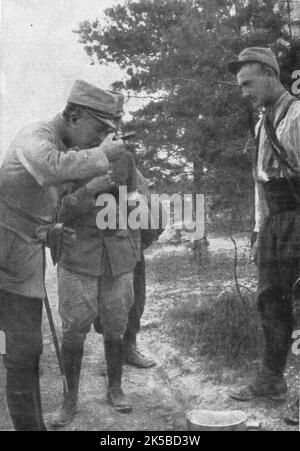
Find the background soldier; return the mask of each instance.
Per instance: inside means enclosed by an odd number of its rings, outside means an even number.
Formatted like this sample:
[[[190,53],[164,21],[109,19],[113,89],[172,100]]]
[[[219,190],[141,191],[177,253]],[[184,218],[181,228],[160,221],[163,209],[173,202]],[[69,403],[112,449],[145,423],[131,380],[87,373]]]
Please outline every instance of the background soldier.
[[[16,430],[46,430],[43,420],[39,384],[39,361],[42,350],[42,300],[44,296],[42,244],[36,239],[36,229],[41,225],[49,224],[57,201],[57,191],[51,187],[73,180],[84,179],[107,173],[110,161],[121,156],[124,150],[123,141],[112,141],[112,135],[103,141],[103,123],[97,118],[103,104],[99,101],[97,87],[92,87],[88,94],[93,104],[93,110],[85,109],[79,114],[70,116],[68,122],[61,114],[48,122],[42,122],[28,126],[18,135],[10,147],[0,171],[0,328],[6,335],[6,354],[4,361],[7,372],[7,399],[9,411]]]
[[[279,68],[275,55],[268,48],[246,48],[239,56],[239,60],[229,64],[229,70],[236,75],[238,83],[244,97],[250,100],[255,108],[265,107],[265,111],[256,128],[257,151],[254,170],[256,185],[256,231],[259,231],[258,244],[258,305],[265,337],[265,348],[262,361],[262,366],[255,380],[231,395],[234,399],[245,401],[260,397],[276,400],[286,400],[287,386],[284,376],[284,372],[290,347],[293,327],[293,312],[292,297],[294,285],[299,276],[300,246],[300,218],[299,214],[300,194],[300,103],[284,89],[279,79]],[[292,407],[288,420],[296,425],[299,421],[299,399]]]
[[[162,205],[160,205],[159,229],[151,229],[151,223],[148,224],[148,229],[143,229],[135,233],[135,243],[137,251],[137,262],[134,271],[133,279],[134,293],[134,301],[129,313],[127,326],[123,341],[123,363],[134,366],[138,368],[150,368],[156,365],[155,361],[140,351],[137,345],[137,335],[140,331],[141,327],[141,319],[144,312],[146,301],[146,266],[145,262],[144,251],[156,241],[163,232],[162,221]],[[143,176],[139,170],[136,170],[137,178],[137,188],[140,194],[144,195],[148,200],[149,213],[151,214],[150,203],[150,193],[149,186],[152,184]],[[101,319],[98,315],[94,322],[95,331],[101,335],[103,332],[103,327],[101,323]],[[101,371],[102,374],[106,372]]]
[[[143,229],[140,231],[139,244],[140,249],[139,258],[134,271],[134,302],[130,310],[128,323],[124,338],[124,344],[123,357],[124,363],[140,368],[149,368],[156,365],[155,361],[142,353],[137,346],[137,334],[140,330],[141,326],[141,319],[144,311],[146,300],[146,270],[144,252],[152,243],[158,239],[160,234],[163,232],[162,228],[152,230],[149,223],[148,229]],[[149,180],[144,177],[138,169],[137,172],[137,186],[139,192],[148,198],[149,211],[151,212],[150,208],[149,189]]]

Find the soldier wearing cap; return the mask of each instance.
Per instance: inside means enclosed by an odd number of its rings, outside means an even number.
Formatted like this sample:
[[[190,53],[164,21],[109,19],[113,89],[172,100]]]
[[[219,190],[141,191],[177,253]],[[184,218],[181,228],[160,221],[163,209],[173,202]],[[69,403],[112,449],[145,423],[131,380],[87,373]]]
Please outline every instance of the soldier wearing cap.
[[[84,107],[76,110],[69,109],[68,114],[58,115],[51,121],[32,124],[24,128],[17,136],[11,145],[6,155],[0,171],[0,330],[6,334],[6,354],[4,358],[7,377],[7,399],[9,411],[16,430],[46,430],[43,419],[39,385],[39,361],[42,350],[42,300],[45,294],[43,280],[43,257],[42,244],[36,236],[38,226],[50,224],[54,209],[57,203],[57,188],[68,182],[90,178],[107,173],[110,162],[123,155],[124,147],[122,140],[113,141],[111,134],[104,139],[107,127],[112,125],[103,111],[102,92],[100,98],[98,88],[89,84],[88,89],[75,85],[70,96],[71,100],[78,94],[82,96]],[[112,101],[111,116],[115,112]]]
[[[120,159],[111,165],[111,179],[100,176],[84,182],[73,183],[62,197],[56,212],[56,220],[65,224],[75,230],[77,239],[63,250],[58,267],[59,310],[62,321],[63,336],[61,353],[69,390],[64,396],[62,408],[57,418],[52,423],[54,427],[61,427],[70,424],[77,412],[77,407],[79,384],[85,339],[96,317],[100,317],[103,326],[104,346],[108,379],[107,396],[109,401],[116,410],[125,413],[133,410],[122,389],[122,373],[123,339],[128,323],[128,313],[133,303],[133,271],[136,265],[138,256],[131,232],[127,229],[122,230],[116,229],[101,230],[97,226],[96,218],[101,207],[96,206],[96,199],[100,193],[112,193],[118,201],[118,188],[124,185],[129,193],[136,190],[136,171],[134,159],[131,153],[125,152]],[[115,125],[123,114],[123,95],[109,91],[103,91],[103,113]],[[83,98],[72,96],[72,108],[79,106]],[[111,102],[115,111],[110,115]]]
[[[258,234],[257,248],[258,282],[257,300],[265,339],[265,346],[261,367],[255,379],[247,386],[230,395],[236,400],[245,401],[260,397],[275,400],[286,400],[287,386],[284,375],[288,354],[292,343],[293,321],[293,293],[298,290],[296,282],[299,276],[300,246],[299,220],[300,186],[300,102],[288,93],[279,80],[280,70],[276,57],[270,49],[255,47],[247,48],[240,53],[238,60],[229,64],[229,70],[236,75],[243,97],[250,100],[255,109],[264,108],[263,114],[256,127],[256,137],[257,149],[254,166],[256,207],[255,211],[256,221],[255,230]],[[286,420],[294,424],[299,424],[299,398],[291,409]]]

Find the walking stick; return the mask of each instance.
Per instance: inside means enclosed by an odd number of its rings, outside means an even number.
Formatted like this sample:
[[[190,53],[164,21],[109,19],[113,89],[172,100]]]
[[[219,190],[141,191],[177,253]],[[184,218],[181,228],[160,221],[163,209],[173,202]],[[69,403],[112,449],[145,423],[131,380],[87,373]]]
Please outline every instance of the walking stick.
[[[53,342],[58,363],[63,386],[64,393],[67,394],[68,392],[68,386],[66,376],[64,370],[60,349],[54,322],[52,313],[50,305],[45,281],[46,273],[46,255],[45,248],[43,245],[43,268],[44,286],[45,294],[44,299],[44,303],[47,315],[51,333]]]

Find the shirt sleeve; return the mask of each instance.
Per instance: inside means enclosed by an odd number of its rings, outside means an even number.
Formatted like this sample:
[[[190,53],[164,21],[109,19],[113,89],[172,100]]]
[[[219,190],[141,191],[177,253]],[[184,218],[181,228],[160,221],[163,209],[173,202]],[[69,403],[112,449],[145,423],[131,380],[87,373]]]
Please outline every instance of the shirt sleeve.
[[[299,108],[300,102],[296,102],[295,107],[296,108],[292,110],[290,120],[288,134],[288,142],[290,149],[292,153],[292,160],[294,160],[299,168],[300,168],[300,106]]]
[[[105,153],[101,150],[101,146],[96,148],[85,150],[72,150],[65,152],[59,150],[55,142],[55,138],[49,131],[41,130],[28,136],[24,137],[23,142],[18,146],[17,155],[20,162],[37,182],[41,186],[59,185],[74,180],[87,179],[107,173],[109,167],[109,163]]]

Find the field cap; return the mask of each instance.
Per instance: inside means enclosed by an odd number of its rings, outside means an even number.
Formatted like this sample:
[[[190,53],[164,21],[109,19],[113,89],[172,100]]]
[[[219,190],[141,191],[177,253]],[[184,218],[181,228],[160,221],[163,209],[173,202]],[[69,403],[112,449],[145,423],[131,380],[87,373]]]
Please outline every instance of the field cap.
[[[119,118],[123,116],[125,114],[124,107],[124,97],[121,93],[114,91],[108,91],[111,92],[116,98],[116,103],[117,101],[116,107],[116,111],[114,115],[115,118]]]
[[[266,65],[275,70],[278,76],[280,73],[280,69],[275,55],[269,48],[257,47],[250,47],[245,49],[239,54],[238,61],[233,61],[228,64],[228,69],[232,74],[236,75],[243,66],[247,64],[256,63],[261,63]]]
[[[114,129],[117,129],[116,125],[113,121],[117,114],[120,114],[120,96],[124,97],[120,94],[107,90],[103,90],[82,80],[76,80],[73,85],[69,96],[67,100],[69,103],[73,103],[85,108],[90,114],[101,122]]]

